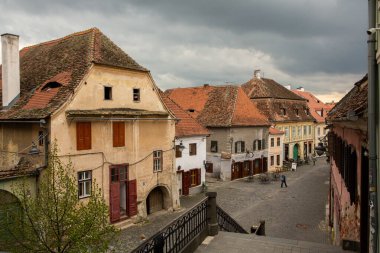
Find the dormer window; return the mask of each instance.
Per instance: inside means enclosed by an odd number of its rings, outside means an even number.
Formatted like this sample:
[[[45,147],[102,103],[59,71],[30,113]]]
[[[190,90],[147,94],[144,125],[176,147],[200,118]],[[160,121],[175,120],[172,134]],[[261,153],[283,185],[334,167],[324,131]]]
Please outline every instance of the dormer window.
[[[49,91],[51,89],[58,88],[62,86],[63,85],[57,82],[47,82],[49,83],[45,84],[41,90],[44,91]]]
[[[112,100],[112,87],[106,86],[104,86],[104,100]]]
[[[195,109],[189,109],[188,111],[192,113],[195,112]]]
[[[140,89],[136,88],[134,88],[133,91],[133,101],[135,102],[139,102],[140,100]]]
[[[286,109],[285,108],[281,108],[281,113],[282,115],[286,115]]]
[[[309,109],[306,109],[305,112],[307,116],[308,114],[308,117],[310,113]]]
[[[298,115],[299,117],[299,110],[298,109],[294,109],[294,111],[297,117]]]

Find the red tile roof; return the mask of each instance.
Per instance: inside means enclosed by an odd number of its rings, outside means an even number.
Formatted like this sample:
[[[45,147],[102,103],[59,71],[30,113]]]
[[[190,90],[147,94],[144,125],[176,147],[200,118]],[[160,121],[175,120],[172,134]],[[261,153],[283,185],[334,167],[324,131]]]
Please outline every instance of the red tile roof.
[[[304,98],[307,100],[307,104],[310,110],[311,115],[315,118],[317,122],[321,123],[325,122],[325,117],[326,117],[329,110],[329,107],[325,105],[322,101],[317,98],[311,93],[306,91],[296,90],[291,90],[296,94]],[[322,111],[322,116],[317,113],[317,111]]]
[[[190,114],[200,122],[204,127],[220,127],[243,126],[268,126],[270,125],[265,116],[251,103],[249,99],[241,88],[241,87],[233,85],[219,86],[211,86],[206,86],[185,88],[179,88],[166,91],[165,93],[180,106],[185,110],[194,110],[194,112]]]
[[[39,119],[47,117],[56,110],[73,94],[75,89],[93,64],[98,64],[117,67],[126,68],[139,71],[149,71],[141,66],[100,31],[96,27],[88,30],[69,35],[62,38],[42,43],[22,49],[20,52],[20,97],[15,105],[8,109],[0,113],[0,119]],[[46,92],[41,89],[45,84],[52,81],[61,83],[63,86],[52,89]],[[0,87],[0,105],[2,99]]]
[[[162,92],[160,92],[160,95],[163,101],[166,106],[179,121],[176,125],[175,130],[175,137],[197,136],[206,136],[210,134],[208,130],[199,124],[196,119],[191,116],[177,104],[165,94]]]
[[[284,132],[277,129],[273,127],[270,127],[269,130],[269,134],[274,135],[280,135],[284,134]]]
[[[349,119],[358,116],[363,118],[367,118],[368,109],[367,96],[368,98],[368,77],[366,74],[360,81],[356,82],[354,86],[335,106],[329,113],[327,119],[330,121],[351,120]]]

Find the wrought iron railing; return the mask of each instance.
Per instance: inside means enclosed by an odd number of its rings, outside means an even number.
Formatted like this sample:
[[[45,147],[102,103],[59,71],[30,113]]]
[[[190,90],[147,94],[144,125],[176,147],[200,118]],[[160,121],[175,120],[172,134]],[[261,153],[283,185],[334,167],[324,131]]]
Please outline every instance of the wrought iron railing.
[[[173,222],[151,237],[145,242],[136,249],[131,252],[135,253],[152,253],[157,252],[174,253],[179,252],[198,235],[207,227],[207,198],[206,198],[189,211],[181,216]]]
[[[244,228],[240,226],[238,222],[236,221],[227,213],[221,208],[217,205],[216,207],[217,215],[217,219],[219,227],[220,230],[223,231],[231,232],[248,234],[248,233]]]

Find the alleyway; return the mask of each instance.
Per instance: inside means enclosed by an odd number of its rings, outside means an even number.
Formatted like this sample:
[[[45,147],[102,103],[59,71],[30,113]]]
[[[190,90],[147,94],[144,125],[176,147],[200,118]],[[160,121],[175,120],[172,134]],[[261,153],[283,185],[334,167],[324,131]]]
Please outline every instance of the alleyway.
[[[304,165],[298,168],[296,172],[286,172],[288,188],[280,188],[280,181],[275,181],[268,184],[261,184],[256,178],[253,183],[243,179],[230,182],[213,181],[208,183],[208,190],[218,192],[217,203],[234,218],[248,231],[251,225],[256,225],[262,219],[266,221],[266,236],[281,238],[330,244],[330,239],[326,229],[325,217],[328,192],[329,172],[328,164],[326,163],[325,158],[320,158],[315,166],[309,165]],[[143,235],[147,238],[154,234],[194,205],[203,198],[203,194],[193,196],[185,197],[181,199],[182,210],[172,213],[163,212],[150,217],[148,222],[132,226],[124,230],[119,234],[118,241],[115,248],[115,252],[127,252],[139,245],[142,241],[140,237]]]

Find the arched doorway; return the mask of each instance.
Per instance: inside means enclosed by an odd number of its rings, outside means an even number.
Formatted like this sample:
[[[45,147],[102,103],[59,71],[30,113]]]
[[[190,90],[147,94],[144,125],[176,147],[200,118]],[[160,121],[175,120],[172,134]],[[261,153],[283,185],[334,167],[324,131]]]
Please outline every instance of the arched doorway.
[[[149,215],[158,211],[165,209],[167,209],[169,205],[169,194],[166,188],[162,186],[157,186],[151,191],[146,199],[146,206],[147,214]]]
[[[298,143],[294,145],[293,148],[293,160],[296,161],[298,160],[299,149],[299,145]]]
[[[3,229],[7,229],[9,224],[15,221],[15,220],[19,220],[21,214],[21,204],[19,200],[16,196],[9,192],[4,190],[0,190],[0,217],[1,217],[0,221],[0,225]]]

